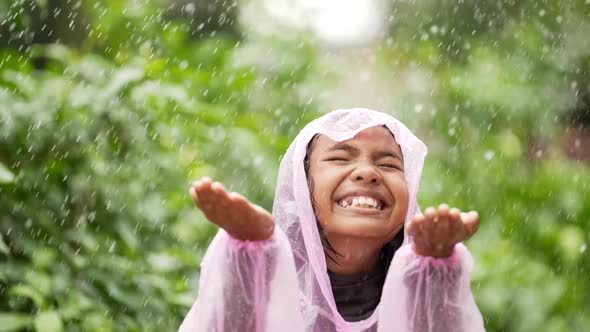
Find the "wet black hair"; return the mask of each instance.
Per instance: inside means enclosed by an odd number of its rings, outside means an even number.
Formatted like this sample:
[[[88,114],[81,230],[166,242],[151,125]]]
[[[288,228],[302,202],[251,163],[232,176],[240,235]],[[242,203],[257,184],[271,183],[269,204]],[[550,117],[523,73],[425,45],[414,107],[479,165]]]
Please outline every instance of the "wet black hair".
[[[319,221],[316,211],[317,202],[316,202],[313,194],[314,188],[314,179],[309,175],[310,161],[310,157],[319,136],[319,134],[315,134],[306,146],[306,154],[304,160],[304,169],[307,179],[311,202],[315,217],[322,245],[323,245],[326,256],[332,261],[337,264],[340,264],[334,259],[333,255],[339,256],[343,256],[342,254],[338,253],[330,243]],[[401,228],[393,239],[390,241],[381,249],[380,260],[385,265],[385,269],[388,269],[390,263],[395,253],[401,246],[404,240],[404,227],[403,223]],[[384,127],[389,131],[388,127],[382,126]]]

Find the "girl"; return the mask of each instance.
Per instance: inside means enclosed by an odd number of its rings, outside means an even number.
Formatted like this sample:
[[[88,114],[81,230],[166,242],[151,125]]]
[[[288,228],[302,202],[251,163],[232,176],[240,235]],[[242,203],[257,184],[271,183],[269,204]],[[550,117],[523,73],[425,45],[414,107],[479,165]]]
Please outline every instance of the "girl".
[[[203,258],[198,298],[180,327],[180,331],[483,331],[483,322],[470,290],[471,257],[462,242],[478,231],[479,218],[476,212],[462,213],[445,205],[428,209],[421,215],[416,199],[426,148],[402,123],[389,115],[366,109],[336,110],[309,123],[294,140],[281,162],[272,215],[235,193],[228,193],[222,185],[207,178],[195,182],[189,191],[195,202],[209,220],[222,227]]]

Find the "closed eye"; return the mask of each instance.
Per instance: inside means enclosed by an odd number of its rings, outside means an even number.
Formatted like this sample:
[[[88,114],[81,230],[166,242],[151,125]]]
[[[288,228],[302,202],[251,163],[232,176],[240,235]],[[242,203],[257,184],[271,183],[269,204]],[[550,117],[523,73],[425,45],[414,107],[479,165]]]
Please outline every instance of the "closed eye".
[[[396,164],[379,164],[378,166],[382,168],[390,169],[394,169],[401,170],[403,171],[402,167]]]

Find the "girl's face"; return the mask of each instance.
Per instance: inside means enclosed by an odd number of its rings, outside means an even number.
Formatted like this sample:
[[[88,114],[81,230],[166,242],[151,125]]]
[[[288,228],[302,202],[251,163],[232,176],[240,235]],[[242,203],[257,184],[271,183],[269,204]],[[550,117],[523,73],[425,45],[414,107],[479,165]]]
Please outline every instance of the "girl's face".
[[[319,135],[309,158],[309,178],[316,216],[330,242],[331,237],[358,237],[374,239],[384,244],[392,239],[403,226],[408,207],[408,190],[404,175],[402,153],[392,134],[385,127],[372,127],[359,132],[354,138],[340,142],[336,142],[323,135]]]

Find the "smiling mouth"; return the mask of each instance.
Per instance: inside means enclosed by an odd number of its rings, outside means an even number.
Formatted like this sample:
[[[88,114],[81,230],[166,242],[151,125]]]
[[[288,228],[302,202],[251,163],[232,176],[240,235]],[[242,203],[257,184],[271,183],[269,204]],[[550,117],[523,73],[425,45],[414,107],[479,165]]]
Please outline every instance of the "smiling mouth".
[[[385,206],[384,202],[379,199],[374,197],[358,195],[359,196],[348,196],[336,202],[338,205],[344,208],[357,208],[370,210],[379,211],[383,210]]]

